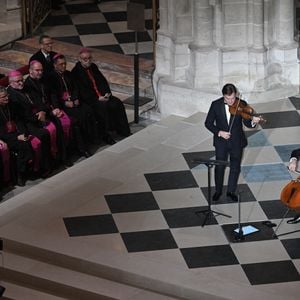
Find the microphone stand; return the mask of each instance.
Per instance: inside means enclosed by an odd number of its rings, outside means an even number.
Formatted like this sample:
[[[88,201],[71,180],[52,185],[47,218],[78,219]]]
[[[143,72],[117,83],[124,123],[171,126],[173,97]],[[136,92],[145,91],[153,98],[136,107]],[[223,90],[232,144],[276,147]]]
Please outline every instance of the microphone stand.
[[[235,241],[243,241],[245,239],[243,231],[241,224],[241,196],[239,192],[238,195],[238,229],[237,227],[238,231],[239,232],[234,231],[234,237]]]
[[[204,227],[208,219],[215,214],[217,215],[221,215],[230,218],[232,217],[228,215],[220,212],[215,211],[211,209],[212,202],[211,191],[211,168],[216,165],[221,165],[228,166],[228,162],[226,161],[216,160],[212,160],[197,159],[192,161],[199,164],[204,164],[207,166],[208,174],[208,205],[207,209],[205,209],[195,212],[197,214],[204,214],[205,216],[203,222],[201,226]]]

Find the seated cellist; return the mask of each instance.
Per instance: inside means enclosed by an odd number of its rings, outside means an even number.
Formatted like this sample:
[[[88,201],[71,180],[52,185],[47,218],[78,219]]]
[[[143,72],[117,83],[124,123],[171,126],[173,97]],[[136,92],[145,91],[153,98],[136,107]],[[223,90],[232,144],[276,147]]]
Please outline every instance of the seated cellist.
[[[291,156],[289,163],[289,167],[288,165],[289,170],[293,172],[297,171],[298,164],[300,157],[300,148],[292,151]],[[288,224],[295,224],[300,222],[300,213],[297,213],[293,218],[287,221]]]

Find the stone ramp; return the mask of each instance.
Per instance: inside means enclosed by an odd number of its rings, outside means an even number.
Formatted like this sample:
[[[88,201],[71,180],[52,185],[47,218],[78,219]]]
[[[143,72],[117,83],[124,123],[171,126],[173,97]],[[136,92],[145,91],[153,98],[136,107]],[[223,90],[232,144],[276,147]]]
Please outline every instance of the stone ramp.
[[[108,300],[136,300],[140,299],[173,300],[179,299],[133,286],[101,277],[106,273],[102,266],[93,266],[83,261],[78,261],[74,258],[65,256],[50,252],[23,244],[5,240],[5,246],[4,250],[5,262],[4,266],[0,267],[0,277],[2,280],[2,285],[6,287],[5,296],[11,299],[34,300],[32,299],[55,300],[63,299]]]

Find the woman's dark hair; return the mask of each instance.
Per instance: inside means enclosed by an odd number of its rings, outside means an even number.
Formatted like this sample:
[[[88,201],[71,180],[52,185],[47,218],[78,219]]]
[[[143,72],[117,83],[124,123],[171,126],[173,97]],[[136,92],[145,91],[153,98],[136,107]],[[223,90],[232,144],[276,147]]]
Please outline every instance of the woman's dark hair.
[[[222,89],[222,94],[225,95],[231,95],[233,93],[237,93],[237,88],[232,84],[230,83],[228,83],[224,85]]]

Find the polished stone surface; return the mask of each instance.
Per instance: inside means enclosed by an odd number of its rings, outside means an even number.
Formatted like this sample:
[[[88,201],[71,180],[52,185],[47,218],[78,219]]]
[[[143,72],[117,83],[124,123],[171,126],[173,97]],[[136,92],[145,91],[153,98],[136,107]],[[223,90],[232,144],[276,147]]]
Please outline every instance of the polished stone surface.
[[[287,224],[286,220],[291,217],[292,213],[286,216],[281,225],[277,228],[286,209],[279,199],[282,188],[296,175],[284,171],[280,177],[280,170],[286,170],[288,153],[292,147],[299,146],[299,126],[277,123],[278,127],[266,129],[259,126],[249,138],[253,142],[245,150],[238,188],[242,198],[241,209],[241,224],[255,226],[258,231],[244,237],[243,241],[236,241],[233,232],[238,226],[239,215],[238,204],[222,198],[220,203],[212,205],[213,210],[230,216],[214,214],[203,227],[203,215],[196,212],[207,208],[207,167],[194,164],[194,159],[198,157],[213,159],[214,153],[211,141],[212,137],[204,127],[205,114],[197,113],[187,118],[172,116],[152,124],[116,144],[101,151],[54,176],[1,203],[0,236],[5,240],[13,240],[35,248],[31,251],[45,252],[72,258],[72,265],[81,264],[83,259],[91,268],[81,268],[81,272],[91,272],[95,267],[100,275],[108,279],[116,279],[120,282],[185,299],[293,299],[298,299],[300,284],[299,240],[300,236],[299,224]],[[272,109],[280,111],[283,102],[297,113],[297,107],[288,99],[272,102]],[[11,255],[4,251],[4,258],[7,263],[13,264]],[[262,222],[270,220],[277,227],[268,227]],[[192,143],[190,137],[194,132],[196,136]],[[271,176],[266,177],[268,170]]]

